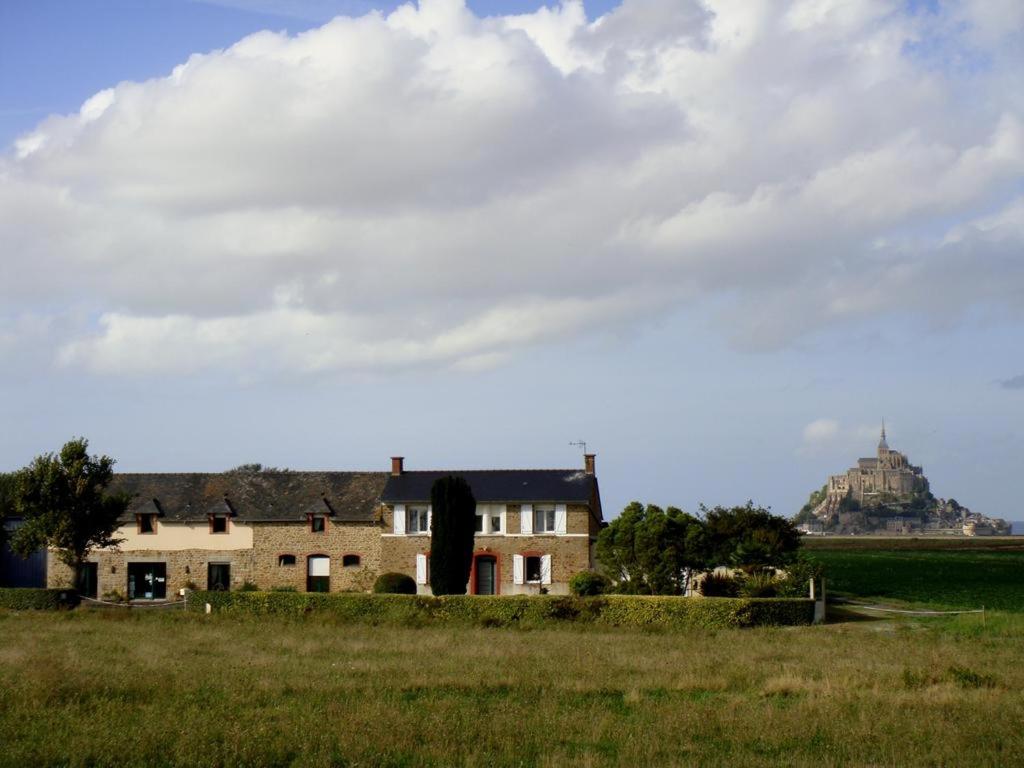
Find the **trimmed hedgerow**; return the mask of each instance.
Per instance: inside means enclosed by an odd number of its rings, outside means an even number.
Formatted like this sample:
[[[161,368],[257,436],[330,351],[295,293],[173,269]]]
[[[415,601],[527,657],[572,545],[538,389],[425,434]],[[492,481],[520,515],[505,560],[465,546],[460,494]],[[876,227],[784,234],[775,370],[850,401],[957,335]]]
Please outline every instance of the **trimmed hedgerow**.
[[[74,607],[80,602],[76,591],[68,589],[17,588],[0,588],[0,608],[14,610],[27,610],[31,609],[44,610],[51,610]]]
[[[716,628],[811,624],[814,604],[808,599],[759,599],[695,598],[615,595],[586,598],[570,596],[428,596],[344,593],[340,594],[264,592],[196,592],[189,596],[189,609],[200,612],[208,602],[214,611],[231,614],[299,616],[314,613],[356,623],[417,625],[424,624],[455,624],[494,627],[525,627],[558,623],[593,624],[618,627],[673,628]]]

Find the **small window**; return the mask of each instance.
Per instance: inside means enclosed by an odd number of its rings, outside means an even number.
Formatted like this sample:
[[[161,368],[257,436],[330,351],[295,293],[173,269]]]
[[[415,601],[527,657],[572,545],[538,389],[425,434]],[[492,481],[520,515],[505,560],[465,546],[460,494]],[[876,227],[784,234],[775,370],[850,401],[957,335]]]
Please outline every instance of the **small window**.
[[[138,532],[141,534],[151,534],[155,533],[155,515],[151,514],[143,514],[138,516]]]
[[[282,567],[291,566],[296,566],[296,556],[291,554],[283,554],[278,556],[278,565]]]
[[[347,554],[342,556],[342,567],[359,567],[361,560],[360,555],[356,554]]]
[[[475,523],[475,533],[483,535],[490,535],[502,533],[502,519],[499,507],[492,505],[486,505],[482,507],[478,507]]]
[[[311,518],[311,531],[314,533],[323,533],[326,529],[326,518],[322,515],[313,515]]]
[[[211,532],[215,534],[222,533],[227,533],[227,515],[213,515],[211,521]]]
[[[534,510],[534,533],[551,533],[555,532],[555,510],[554,506],[537,506]]]
[[[528,583],[540,583],[542,578],[542,560],[540,556],[527,556],[525,559],[525,581]]]
[[[407,532],[411,534],[418,534],[429,533],[429,520],[427,507],[410,507],[407,511]]]

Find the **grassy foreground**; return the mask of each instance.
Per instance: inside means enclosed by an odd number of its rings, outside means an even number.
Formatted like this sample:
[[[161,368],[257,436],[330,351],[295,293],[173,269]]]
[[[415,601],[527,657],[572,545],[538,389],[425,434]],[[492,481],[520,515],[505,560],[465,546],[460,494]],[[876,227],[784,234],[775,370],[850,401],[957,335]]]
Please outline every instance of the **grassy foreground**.
[[[323,618],[287,619],[80,610],[68,613],[0,612],[0,765],[115,765],[478,766],[729,765],[1007,765],[1024,752],[1024,616],[1010,615],[933,620],[866,621],[818,627],[649,633],[604,629],[519,630],[375,627],[338,623]]]

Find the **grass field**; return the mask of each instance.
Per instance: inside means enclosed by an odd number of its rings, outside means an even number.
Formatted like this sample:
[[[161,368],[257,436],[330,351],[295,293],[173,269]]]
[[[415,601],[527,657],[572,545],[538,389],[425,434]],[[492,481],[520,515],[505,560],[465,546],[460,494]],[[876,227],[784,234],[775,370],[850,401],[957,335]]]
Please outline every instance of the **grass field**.
[[[829,589],[834,592],[940,608],[963,609],[981,608],[1024,612],[1024,542],[1019,539],[889,539],[850,538],[809,541],[808,554],[825,565]]]
[[[258,620],[213,616],[83,611],[0,613],[0,765],[205,765],[388,766],[839,765],[1009,765],[1024,755],[1024,616],[1009,614],[936,620],[860,621],[821,627],[651,634],[613,631],[392,628],[346,625],[315,618]]]

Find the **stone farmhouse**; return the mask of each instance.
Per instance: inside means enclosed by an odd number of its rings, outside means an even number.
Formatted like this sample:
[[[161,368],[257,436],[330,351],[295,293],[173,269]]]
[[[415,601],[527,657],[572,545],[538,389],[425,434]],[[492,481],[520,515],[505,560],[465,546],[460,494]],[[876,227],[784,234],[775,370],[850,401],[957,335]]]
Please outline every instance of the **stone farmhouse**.
[[[583,469],[557,469],[408,471],[401,456],[392,458],[390,472],[261,472],[118,474],[111,489],[130,493],[132,500],[118,533],[119,547],[94,551],[79,587],[88,597],[117,592],[132,600],[169,600],[183,588],[236,590],[249,583],[263,590],[286,588],[301,591],[332,592],[369,590],[379,573],[398,572],[414,577],[420,594],[429,594],[429,565],[431,517],[430,492],[434,479],[451,474],[466,478],[477,501],[476,539],[468,591],[472,594],[567,594],[570,576],[594,566],[594,546],[603,521],[594,454],[586,454]],[[72,573],[50,553],[47,558],[47,584],[52,587],[69,586]]]

